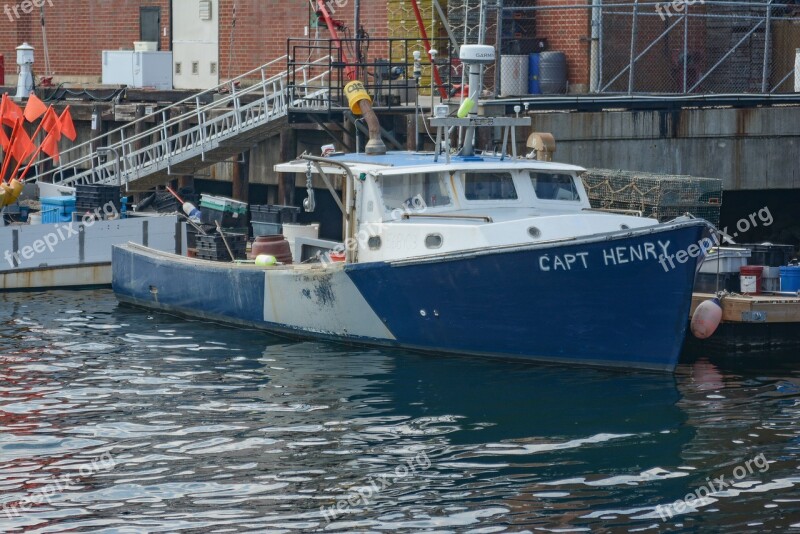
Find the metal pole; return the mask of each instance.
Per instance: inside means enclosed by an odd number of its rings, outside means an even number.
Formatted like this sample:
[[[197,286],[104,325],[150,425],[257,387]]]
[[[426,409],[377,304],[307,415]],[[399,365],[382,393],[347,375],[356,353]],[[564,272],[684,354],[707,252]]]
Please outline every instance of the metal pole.
[[[638,0],[634,0],[632,16],[632,24],[631,33],[630,52],[629,75],[628,92],[629,96],[633,92],[635,68],[635,47],[637,31],[638,5]]]
[[[688,60],[688,40],[689,22],[688,13],[690,8],[688,4],[685,6],[684,23],[683,54],[683,91],[684,95],[687,91]]]
[[[355,0],[354,5],[354,18],[355,46],[357,75],[360,79],[361,74],[360,70],[362,69],[363,59],[361,54],[360,23],[360,0]]]
[[[766,18],[765,39],[763,60],[762,77],[761,93],[765,95],[768,91],[768,76],[771,45],[771,22],[772,0],[768,0],[766,8]]]
[[[599,33],[599,46],[598,69],[598,88],[601,87],[603,80],[603,64],[604,66],[603,58],[604,54],[603,37],[603,14],[602,12],[603,6],[601,6],[601,11]]]
[[[590,93],[597,93],[600,85],[599,72],[599,41],[602,0],[592,0],[591,40],[590,61]]]
[[[479,10],[479,25],[478,44],[481,45],[485,44],[485,29],[487,16],[486,9],[487,2],[481,0]],[[482,68],[479,75],[479,90],[477,98],[479,99],[484,87],[484,72]]]
[[[479,25],[478,44],[484,44],[485,36],[486,9],[487,2],[481,0],[479,10]]]
[[[496,36],[496,52],[498,56],[502,57],[503,45],[503,16],[504,0],[497,0],[497,13]],[[495,96],[499,97],[501,93],[501,61],[495,61]]]

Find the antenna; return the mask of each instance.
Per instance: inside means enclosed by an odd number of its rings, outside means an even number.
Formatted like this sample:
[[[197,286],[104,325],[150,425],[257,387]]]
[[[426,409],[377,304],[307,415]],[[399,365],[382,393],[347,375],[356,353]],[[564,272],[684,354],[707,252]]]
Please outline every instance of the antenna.
[[[481,77],[484,66],[495,63],[495,50],[492,46],[484,45],[461,45],[459,56],[462,63],[469,67],[469,97],[463,103],[458,111],[458,118],[477,117],[477,105],[481,92]],[[474,155],[475,126],[469,126],[465,132],[464,145],[462,149],[462,155],[469,156]]]

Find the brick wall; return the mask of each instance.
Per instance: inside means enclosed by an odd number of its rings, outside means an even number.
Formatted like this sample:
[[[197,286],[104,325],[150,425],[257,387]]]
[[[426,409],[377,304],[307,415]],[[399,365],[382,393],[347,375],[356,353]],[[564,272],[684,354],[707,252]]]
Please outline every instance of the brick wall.
[[[307,0],[220,0],[220,60],[223,78],[250,70],[287,53],[287,38],[304,38],[308,27],[308,37],[313,38],[318,34],[321,39],[328,39],[330,35],[324,24],[318,30],[310,26],[313,13]],[[384,2],[362,1],[361,24],[372,37],[385,38],[388,34],[386,7]],[[344,22],[352,29],[353,23],[353,0],[341,0],[333,5],[333,18]],[[235,29],[232,33],[234,3],[237,7]],[[234,45],[231,54],[231,38]]]
[[[133,47],[133,41],[140,41],[139,10],[142,6],[161,6],[161,29],[170,27],[170,0],[45,0],[46,24],[50,59],[52,68],[60,81],[67,81],[72,77],[100,76],[102,69],[101,51]],[[16,46],[26,41],[36,48],[36,63],[33,70],[39,76],[44,74],[44,50],[38,9],[33,13],[26,15],[19,11],[20,17],[16,18],[12,13],[13,23],[6,12],[0,13],[0,53],[5,55],[7,76],[16,74]],[[164,37],[162,30],[161,49],[170,49],[170,36]],[[9,6],[21,5],[13,0],[6,0]]]
[[[568,78],[570,85],[588,85],[589,77],[591,22],[591,9],[547,9],[536,12],[536,32],[538,37],[547,38],[549,51],[563,51],[566,56],[568,71]],[[575,5],[579,3],[573,0],[537,0],[536,5],[541,6]]]
[[[45,0],[46,21],[51,64],[58,81],[67,81],[71,78],[99,77],[102,71],[101,51],[132,47],[133,41],[139,40],[139,7],[144,6],[158,6],[162,7],[161,28],[170,28],[170,0]],[[286,53],[286,40],[290,37],[305,37],[305,28],[309,25],[311,11],[308,0],[219,0],[220,30],[220,72],[223,79],[250,70]],[[15,18],[12,11],[13,23],[7,16],[0,4],[0,54],[5,54],[7,75],[15,75],[16,46],[26,41],[36,48],[36,64],[34,68],[37,76],[44,74],[44,57],[38,11]],[[372,37],[386,37],[388,33],[385,2],[364,0],[362,4],[362,24]],[[339,0],[334,17],[352,26],[353,16],[353,0]],[[161,50],[169,50],[171,46],[169,34],[161,39]],[[318,31],[321,39],[330,36],[324,27]],[[6,0],[11,7],[17,4],[12,0]],[[234,29],[234,3],[237,9]],[[312,38],[316,30],[309,28]]]

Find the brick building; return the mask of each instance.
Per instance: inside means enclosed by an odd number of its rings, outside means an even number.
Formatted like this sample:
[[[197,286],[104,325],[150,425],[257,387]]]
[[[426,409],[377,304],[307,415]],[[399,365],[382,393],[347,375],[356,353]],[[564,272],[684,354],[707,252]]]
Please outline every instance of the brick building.
[[[172,50],[178,63],[182,48],[199,54],[209,64],[175,66],[184,73],[196,69],[221,81],[259,66],[286,53],[286,40],[290,37],[328,37],[327,29],[316,30],[311,0],[17,0],[0,14],[0,54],[5,55],[6,85],[15,83],[15,47],[27,41],[37,49],[34,71],[38,78],[45,74],[44,44],[38,4],[43,4],[51,74],[55,74],[55,82],[98,83],[102,72],[102,50],[131,49],[134,41],[157,39],[160,50]],[[567,55],[570,84],[585,87],[588,82],[590,19],[589,10],[562,11],[544,11],[537,26],[537,35],[548,40],[551,49],[564,51]],[[384,38],[390,35],[388,8],[393,1],[362,0],[361,23],[371,37]],[[205,8],[214,24],[205,39],[196,38],[191,27],[184,27],[184,21],[196,19]],[[334,0],[335,17],[352,27],[353,0]],[[573,4],[572,0],[542,0],[536,5]],[[215,84],[201,83],[197,87],[207,87]],[[419,4],[427,11],[424,0]]]

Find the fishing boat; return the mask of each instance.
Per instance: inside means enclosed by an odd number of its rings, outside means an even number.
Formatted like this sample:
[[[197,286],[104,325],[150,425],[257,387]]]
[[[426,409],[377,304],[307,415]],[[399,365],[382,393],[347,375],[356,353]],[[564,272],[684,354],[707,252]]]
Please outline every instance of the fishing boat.
[[[398,347],[423,352],[673,371],[685,336],[695,274],[703,254],[694,252],[710,228],[706,221],[685,217],[666,223],[629,214],[592,210],[579,175],[583,168],[516,155],[515,128],[530,126],[530,117],[432,117],[429,124],[438,131],[433,153],[386,152],[370,105],[362,99],[361,108],[372,134],[364,153],[309,156],[275,166],[277,173],[304,173],[310,186],[315,174],[331,189],[337,177],[343,185],[344,240],[315,261],[288,265],[263,266],[250,263],[220,263],[160,252],[135,244],[114,247],[113,254],[113,288],[121,302],[185,316],[268,330],[281,335],[371,346]],[[502,128],[505,146],[510,138],[511,153],[476,153],[472,142],[478,127]],[[492,47],[462,47],[461,58],[494,58]],[[460,128],[465,132],[460,150],[449,149],[451,133]],[[306,211],[314,210],[313,190],[309,188]],[[478,74],[471,64],[470,77]]]

